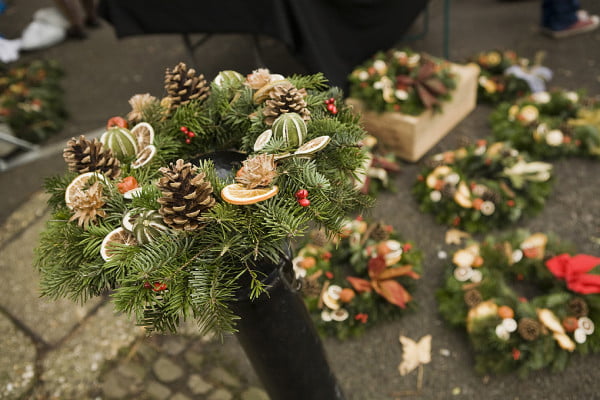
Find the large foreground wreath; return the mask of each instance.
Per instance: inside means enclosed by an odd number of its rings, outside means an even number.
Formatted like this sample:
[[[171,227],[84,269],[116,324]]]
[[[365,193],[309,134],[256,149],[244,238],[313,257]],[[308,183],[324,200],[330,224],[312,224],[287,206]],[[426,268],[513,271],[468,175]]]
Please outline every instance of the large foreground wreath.
[[[496,373],[516,371],[523,376],[531,371],[550,367],[554,370],[564,370],[571,353],[578,352],[584,354],[600,350],[600,334],[593,328],[600,317],[600,258],[582,254],[570,255],[569,247],[555,237],[540,233],[531,234],[525,231],[519,231],[500,237],[489,237],[482,243],[474,243],[454,253],[452,260],[453,264],[448,270],[445,286],[437,294],[441,314],[454,326],[466,328],[471,343],[475,351],[476,369],[479,373],[492,372]]]
[[[511,103],[503,103],[491,114],[490,119],[494,137],[498,140],[508,141],[517,149],[528,152],[535,157],[547,159],[568,156],[600,157],[600,134],[598,122],[598,106],[594,101],[582,97],[581,93],[562,90],[554,90],[549,92],[538,92]]]
[[[53,297],[65,296],[82,301],[111,289],[116,309],[135,314],[140,324],[156,330],[175,330],[182,319],[195,317],[201,330],[234,331],[236,317],[229,308],[242,285],[252,299],[265,292],[264,277],[284,255],[291,239],[304,234],[310,221],[320,225],[328,232],[340,232],[348,212],[366,205],[369,201],[357,192],[352,180],[365,162],[364,150],[358,145],[364,134],[355,116],[342,106],[340,91],[327,86],[323,75],[282,77],[261,69],[245,77],[234,71],[222,71],[211,84],[181,63],[165,75],[166,96],[160,101],[148,94],[133,96],[128,120],[111,117],[108,130],[99,141],[80,137],[69,142],[63,154],[72,172],[47,180],[53,214],[41,239],[36,264],[41,273],[42,294]],[[233,158],[244,162],[237,165],[227,158],[223,167],[223,152],[209,152],[238,149]]]
[[[530,161],[527,153],[521,153],[507,143],[500,142],[492,143],[481,140],[476,144],[439,154],[432,157],[427,168],[418,177],[413,189],[422,211],[433,213],[438,222],[462,228],[470,232],[484,231],[505,226],[518,220],[525,215],[537,212],[542,208],[550,191],[551,164]]]

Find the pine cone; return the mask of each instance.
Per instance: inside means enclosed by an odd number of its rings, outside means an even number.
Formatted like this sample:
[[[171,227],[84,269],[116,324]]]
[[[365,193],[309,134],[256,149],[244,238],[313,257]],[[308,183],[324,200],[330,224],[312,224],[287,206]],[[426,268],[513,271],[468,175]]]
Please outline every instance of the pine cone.
[[[147,93],[143,94],[137,94],[131,97],[128,101],[132,109],[127,116],[128,120],[133,123],[138,123],[144,121],[144,113],[153,105],[158,103],[158,99],[155,97]]]
[[[107,176],[113,179],[117,178],[120,174],[120,163],[118,159],[113,157],[111,149],[104,149],[102,143],[95,138],[91,141],[87,140],[82,134],[78,139],[73,138],[67,142],[67,146],[63,151],[63,157],[68,165],[70,171],[77,172],[81,174],[87,172],[98,171]]]
[[[297,89],[290,83],[286,81],[274,87],[269,94],[270,99],[265,101],[265,108],[263,111],[265,125],[272,125],[276,118],[282,114],[292,112],[299,114],[305,122],[310,119],[310,112],[307,108],[307,104],[305,98],[307,94],[305,89]]]
[[[328,244],[329,242],[327,236],[323,230],[320,229],[311,231],[310,236],[310,240],[315,246],[322,247]]]
[[[376,223],[372,230],[369,237],[378,242],[387,240],[389,237],[389,232],[386,228],[386,225],[381,222],[377,222],[379,223]]]
[[[175,164],[171,163],[170,168],[163,167],[159,170],[163,175],[156,184],[161,191],[163,196],[157,200],[161,205],[159,212],[163,217],[164,222],[171,227],[175,229],[189,231],[195,230],[203,227],[204,223],[202,213],[215,205],[215,199],[212,195],[213,189],[209,181],[205,181],[205,173],[197,173],[190,163],[185,163],[180,158]]]
[[[236,176],[236,181],[249,189],[253,189],[259,187],[269,187],[277,174],[273,155],[262,154],[255,157],[248,159],[243,162],[243,166],[240,170],[238,176]]]
[[[76,213],[68,220],[73,221],[77,220],[79,226],[85,229],[93,222],[96,220],[96,217],[106,217],[106,212],[100,208],[104,206],[105,202],[102,193],[102,187],[100,182],[96,182],[86,190],[78,188],[72,197],[71,205],[73,210]]]
[[[570,315],[572,315],[578,318],[584,317],[588,315],[589,308],[586,302],[582,298],[576,297],[572,299],[567,303],[567,309]]]
[[[188,69],[185,63],[181,62],[171,70],[167,69],[165,75],[165,88],[167,92],[167,96],[170,100],[169,107],[169,111],[172,112],[181,105],[187,104],[193,100],[197,100],[202,102],[207,98],[210,93],[210,87],[202,74],[196,76],[196,72],[193,68]]]
[[[472,289],[467,291],[464,293],[464,300],[466,305],[470,308],[474,307],[480,304],[483,300],[481,293],[477,290],[476,289]]]
[[[518,331],[521,336],[524,340],[532,341],[538,338],[541,332],[541,325],[536,320],[529,318],[521,318],[518,323]]]
[[[455,185],[448,183],[447,183],[442,187],[441,192],[444,197],[453,198],[457,190]]]
[[[481,197],[483,201],[490,201],[494,203],[495,204],[499,204],[501,199],[500,194],[495,191],[488,188],[483,194]]]

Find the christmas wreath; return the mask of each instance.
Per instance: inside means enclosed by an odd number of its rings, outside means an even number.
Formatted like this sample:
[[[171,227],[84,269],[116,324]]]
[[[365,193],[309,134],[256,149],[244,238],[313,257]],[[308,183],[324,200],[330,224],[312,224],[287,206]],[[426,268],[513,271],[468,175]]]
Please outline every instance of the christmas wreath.
[[[526,153],[521,153],[507,143],[502,142],[488,143],[483,139],[476,144],[439,154],[432,157],[427,168],[419,175],[413,189],[422,211],[435,214],[438,222],[451,225],[473,233],[501,227],[518,220],[525,215],[535,213],[541,209],[550,190],[552,165],[541,162],[530,162]]]
[[[414,286],[415,280],[420,278],[422,256],[412,242],[402,240],[393,230],[392,226],[381,223],[368,223],[359,218],[347,222],[341,234],[329,241],[322,231],[314,231],[310,236],[310,241],[299,249],[293,263],[297,278],[301,281],[304,299],[316,325],[321,334],[335,336],[341,339],[361,335],[364,330],[380,321],[390,320],[399,316],[406,310],[415,306],[410,291]]]
[[[61,129],[67,116],[60,81],[63,75],[63,71],[56,62],[50,61],[38,60],[27,64],[13,67],[9,67],[4,64],[0,64],[0,121],[5,121],[17,137],[32,143],[39,143]]]
[[[364,136],[355,116],[341,104],[341,91],[329,87],[322,75],[284,77],[262,68],[245,77],[234,71],[223,71],[210,83],[182,62],[165,73],[166,96],[161,101],[146,93],[130,98],[132,109],[127,118],[113,117],[100,140],[81,137],[70,140],[63,154],[71,172],[46,181],[53,213],[37,250],[36,266],[41,273],[42,294],[53,297],[65,296],[83,301],[110,289],[117,310],[136,315],[138,322],[150,329],[174,331],[182,319],[195,318],[202,333],[211,330],[218,332],[234,331],[236,318],[229,305],[244,293],[254,299],[266,290],[263,278],[275,269],[291,239],[303,235],[311,222],[332,233],[341,232],[347,213],[371,203],[355,189],[353,179],[364,164],[365,152],[358,144]],[[238,152],[223,153],[232,148]]]
[[[399,112],[410,115],[418,115],[428,109],[439,110],[443,102],[451,99],[451,92],[456,86],[455,78],[448,62],[408,50],[399,50],[393,49],[386,52],[379,52],[362,65],[356,68],[349,76],[350,87],[349,92],[350,97],[363,101],[368,109],[380,112],[389,111]]]
[[[552,77],[552,72],[547,68],[540,65],[540,56],[533,66],[530,60],[518,56],[514,51],[508,50],[502,51],[494,50],[480,53],[473,57],[473,61],[480,66],[480,76],[478,80],[478,100],[485,103],[496,104],[508,101],[513,101],[532,92],[544,91],[547,83]]]
[[[546,159],[564,156],[587,156],[596,157],[600,156],[600,134],[599,125],[595,123],[594,115],[598,115],[598,107],[582,98],[581,94],[571,91],[555,90],[548,92],[539,92],[523,98],[513,103],[503,103],[491,114],[490,119],[494,137],[498,140],[508,141],[519,150],[527,151],[533,156]]]
[[[542,233],[531,234],[523,230],[500,237],[489,237],[482,243],[473,243],[455,252],[452,258],[452,267],[448,268],[445,286],[437,292],[440,312],[449,323],[457,327],[465,328],[475,352],[476,370],[481,373],[496,373],[516,371],[524,377],[531,371],[550,367],[554,370],[563,370],[567,364],[570,354],[576,352],[584,354],[600,350],[600,335],[593,327],[600,317],[600,258],[582,254],[571,255],[569,247],[556,238]]]

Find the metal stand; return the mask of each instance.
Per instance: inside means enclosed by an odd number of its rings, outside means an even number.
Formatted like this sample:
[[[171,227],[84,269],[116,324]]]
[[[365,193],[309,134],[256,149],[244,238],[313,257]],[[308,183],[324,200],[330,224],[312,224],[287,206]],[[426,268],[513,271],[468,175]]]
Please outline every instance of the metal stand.
[[[329,366],[323,346],[309,314],[299,293],[291,286],[295,281],[291,262],[287,257],[270,273],[266,281],[270,286],[268,295],[263,295],[252,302],[246,297],[232,304],[232,308],[241,319],[237,324],[239,332],[235,334],[272,400],[345,400],[344,395]]]

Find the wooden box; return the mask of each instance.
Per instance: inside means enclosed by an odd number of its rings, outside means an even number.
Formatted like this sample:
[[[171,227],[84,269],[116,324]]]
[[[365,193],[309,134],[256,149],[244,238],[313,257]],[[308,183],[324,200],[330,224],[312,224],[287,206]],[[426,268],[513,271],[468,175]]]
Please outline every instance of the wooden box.
[[[394,153],[402,159],[413,162],[417,161],[475,108],[477,97],[477,83],[479,75],[479,67],[474,64],[460,65],[452,63],[451,68],[457,78],[456,88],[452,93],[452,98],[447,102],[442,103],[441,111],[435,112],[428,110],[418,116],[411,116],[396,112],[386,112],[380,113],[367,110],[364,103],[360,100],[351,98],[347,99],[347,104],[351,105],[357,113],[361,114],[363,126],[367,132],[378,138],[379,144],[383,149]]]

